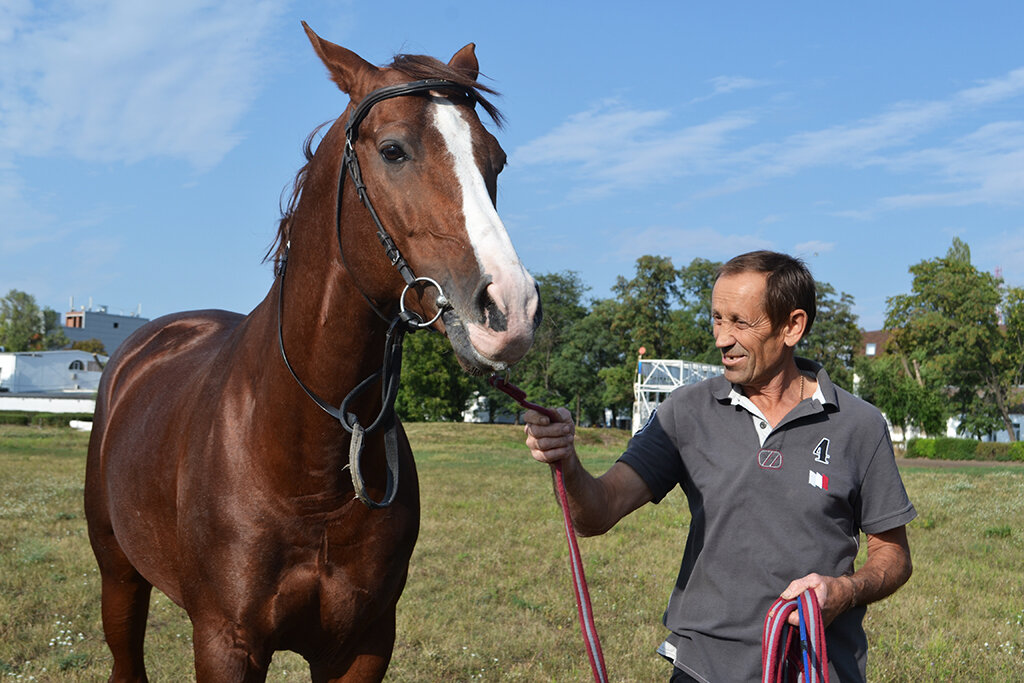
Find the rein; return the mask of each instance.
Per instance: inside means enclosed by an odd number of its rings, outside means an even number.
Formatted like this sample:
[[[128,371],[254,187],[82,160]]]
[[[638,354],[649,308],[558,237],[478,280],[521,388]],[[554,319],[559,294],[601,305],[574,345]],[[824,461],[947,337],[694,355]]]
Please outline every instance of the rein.
[[[406,333],[432,326],[450,305],[439,283],[429,277],[417,277],[384,227],[368,195],[354,146],[359,134],[359,126],[375,104],[391,98],[443,89],[455,89],[475,102],[476,96],[471,90],[451,81],[439,79],[427,79],[385,87],[372,91],[357,104],[346,125],[346,141],[339,174],[335,217],[339,252],[344,264],[345,260],[341,237],[342,194],[346,175],[350,176],[360,200],[367,209],[377,228],[377,235],[392,266],[398,270],[406,284],[399,298],[399,312],[393,317],[387,317],[354,280],[356,287],[378,317],[388,323],[382,367],[352,389],[337,408],[313,392],[298,376],[288,359],[283,340],[284,283],[291,244],[288,240],[277,268],[278,286],[278,342],[283,361],[293,378],[314,403],[337,421],[351,435],[348,464],[356,496],[370,509],[390,507],[397,493],[399,477],[397,430],[394,407],[400,381],[403,339]],[[387,483],[383,500],[375,501],[367,492],[360,465],[366,436],[384,428]],[[438,290],[436,315],[428,322],[405,307],[405,298],[409,289],[422,284],[431,285]],[[368,427],[363,427],[355,414],[349,411],[350,404],[376,381],[381,383],[381,411]]]
[[[550,465],[554,472],[556,487],[563,514],[564,528],[569,550],[571,570],[579,620],[586,650],[593,674],[596,683],[607,683],[608,678],[602,651],[594,620],[590,597],[580,552],[571,518],[561,461],[556,461]],[[505,393],[523,407],[541,413],[553,422],[561,421],[560,416],[552,410],[527,401],[525,392],[495,374],[488,381],[495,388]]]
[[[816,595],[813,590],[808,589],[795,599],[787,600],[780,598],[773,603],[765,618],[762,643],[762,683],[783,683],[801,681],[805,683],[829,683],[829,673],[824,625]],[[793,611],[799,612],[799,644],[794,639],[794,628],[786,622]]]

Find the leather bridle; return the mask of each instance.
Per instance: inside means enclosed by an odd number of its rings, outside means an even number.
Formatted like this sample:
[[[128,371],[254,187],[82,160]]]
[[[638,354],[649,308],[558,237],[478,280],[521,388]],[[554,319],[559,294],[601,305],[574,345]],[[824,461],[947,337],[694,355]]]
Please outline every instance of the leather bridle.
[[[392,266],[398,270],[406,284],[399,299],[399,312],[388,318],[354,280],[355,285],[374,312],[388,324],[382,367],[362,381],[349,393],[338,407],[333,406],[314,392],[300,379],[290,363],[285,351],[283,334],[284,280],[287,269],[290,243],[288,239],[276,273],[280,279],[278,297],[278,338],[280,351],[285,365],[294,379],[314,403],[331,416],[351,435],[349,467],[356,496],[372,510],[389,506],[397,494],[399,469],[396,425],[394,410],[401,372],[402,344],[406,333],[432,326],[446,309],[452,308],[438,282],[430,278],[416,276],[382,223],[368,195],[355,149],[360,125],[374,105],[382,101],[401,96],[445,90],[453,90],[475,102],[477,94],[470,88],[444,79],[425,79],[380,88],[369,93],[356,105],[346,125],[345,146],[339,173],[335,217],[339,251],[343,264],[345,259],[341,233],[342,196],[346,174],[350,177],[360,200],[368,211],[377,229],[377,235]],[[373,500],[367,492],[361,472],[360,461],[366,436],[381,429],[385,430],[385,453],[388,478],[384,498],[380,501]],[[405,307],[405,297],[409,289],[421,284],[433,285],[438,291],[436,314],[429,322]],[[378,379],[381,383],[381,411],[369,426],[364,428],[348,406]]]

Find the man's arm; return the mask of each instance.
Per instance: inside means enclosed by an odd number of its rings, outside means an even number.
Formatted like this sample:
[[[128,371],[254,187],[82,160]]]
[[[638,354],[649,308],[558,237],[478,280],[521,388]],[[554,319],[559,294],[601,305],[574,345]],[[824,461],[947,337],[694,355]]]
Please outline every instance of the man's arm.
[[[643,479],[629,466],[618,462],[600,477],[593,477],[581,464],[574,447],[575,428],[568,411],[561,407],[558,412],[563,421],[551,423],[547,417],[534,411],[528,411],[524,416],[527,445],[536,461],[552,464],[561,462],[570,512],[576,532],[583,536],[601,535],[616,524],[621,518],[652,500],[652,494]]]
[[[870,604],[889,596],[909,580],[912,572],[912,565],[905,525],[877,534],[867,534],[868,556],[863,567],[850,576],[828,577],[812,574],[792,582],[782,594],[784,599],[792,599],[810,587],[815,590],[821,607],[823,622],[827,625],[843,612],[855,606]],[[798,625],[798,616],[795,611],[789,618],[789,624]]]

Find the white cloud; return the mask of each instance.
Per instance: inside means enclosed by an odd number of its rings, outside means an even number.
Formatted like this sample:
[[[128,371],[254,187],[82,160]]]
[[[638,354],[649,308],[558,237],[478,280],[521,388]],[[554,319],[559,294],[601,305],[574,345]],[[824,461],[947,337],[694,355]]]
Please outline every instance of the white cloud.
[[[922,172],[943,184],[937,191],[883,199],[882,208],[931,204],[1019,203],[1024,197],[1024,121],[984,122],[985,108],[1024,96],[1024,67],[937,100],[895,103],[878,114],[817,129],[795,132],[778,139],[742,147],[734,133],[759,123],[751,114],[725,114],[701,124],[680,127],[666,110],[648,111],[634,110],[613,101],[573,116],[553,131],[517,149],[514,158],[518,163],[560,165],[574,184],[570,198],[591,198],[621,189],[633,189],[696,174],[719,179],[717,185],[695,190],[693,197],[702,198],[731,193],[817,168],[865,169],[873,166],[893,172]],[[948,139],[972,116],[981,120],[975,133],[915,152],[922,140]],[[751,79],[721,77],[712,81],[717,93],[762,85]]]
[[[23,2],[4,10],[13,20],[0,35],[0,153],[6,156],[66,154],[88,161],[133,163],[153,156],[184,160],[202,169],[216,164],[240,140],[237,124],[256,96],[266,57],[261,45],[280,9],[278,0],[264,0],[260,2],[181,0],[171,3],[154,3],[125,0],[96,4],[70,1],[33,6],[30,11]]]
[[[1024,66],[1010,72],[1004,76],[987,80],[975,87],[966,89],[957,93],[956,100],[966,106],[979,106],[998,102],[1024,93]]]
[[[712,87],[712,93],[695,98],[691,100],[691,104],[707,101],[715,97],[728,94],[733,92],[752,89],[765,86],[769,82],[746,77],[734,76],[718,76],[708,80]]]
[[[663,125],[671,116],[666,110],[644,111],[631,109],[615,101],[609,101],[587,111],[575,115],[551,132],[516,149],[512,156],[512,165],[576,165],[580,183],[571,195],[573,199],[591,198],[607,194],[615,190],[660,183],[682,176],[706,171],[715,165],[730,134],[754,123],[748,116],[726,115],[703,124],[666,131]]]
[[[947,187],[955,188],[947,191],[892,196],[883,200],[883,205],[898,208],[926,206],[962,206],[976,204],[994,204],[1015,205],[1024,201],[1024,121],[989,123],[943,147],[935,147],[903,155],[895,159],[892,164],[896,169],[924,171],[936,177]]]

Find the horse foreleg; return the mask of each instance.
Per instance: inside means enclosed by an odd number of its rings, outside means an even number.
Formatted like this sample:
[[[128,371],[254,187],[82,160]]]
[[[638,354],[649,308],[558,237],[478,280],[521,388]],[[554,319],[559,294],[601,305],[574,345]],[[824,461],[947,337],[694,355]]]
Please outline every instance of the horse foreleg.
[[[395,621],[395,609],[393,605],[388,612],[383,615],[365,632],[354,645],[353,652],[342,664],[335,662],[333,666],[314,662],[310,664],[312,683],[377,683],[383,680],[391,659],[396,634]]]
[[[190,614],[193,621],[193,635],[196,677],[197,683],[219,683],[223,682],[242,683],[261,683],[266,680],[270,660],[263,648],[252,644],[253,639],[239,629],[220,619],[203,619]]]
[[[100,561],[102,584],[101,611],[105,638],[115,661],[109,681],[119,683],[136,683],[148,681],[146,674],[143,653],[143,645],[152,586],[121,556],[124,562],[115,567],[108,557]]]

